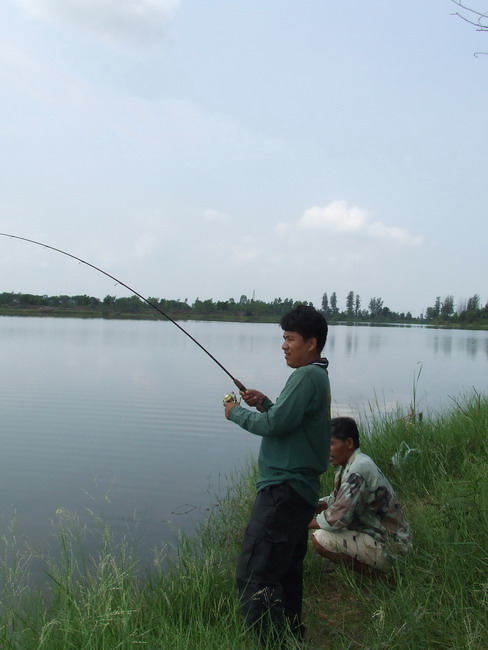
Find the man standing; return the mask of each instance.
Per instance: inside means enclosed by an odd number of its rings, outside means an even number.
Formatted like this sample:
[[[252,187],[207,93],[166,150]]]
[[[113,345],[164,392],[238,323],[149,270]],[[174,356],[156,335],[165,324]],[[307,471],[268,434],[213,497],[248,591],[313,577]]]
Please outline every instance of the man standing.
[[[310,528],[317,529],[312,538],[313,547],[322,556],[334,562],[348,565],[358,572],[381,575],[390,571],[394,557],[409,550],[411,543],[410,530],[392,486],[371,458],[359,449],[359,433],[356,421],[348,417],[338,417],[331,420],[330,463],[337,468],[334,490],[331,495],[320,500],[318,508],[321,512],[310,524]]]
[[[253,389],[240,392],[247,406],[255,406],[259,412],[251,412],[235,402],[224,403],[226,417],[251,433],[262,436],[258,465],[257,495],[244,538],[236,574],[238,591],[246,621],[250,626],[257,626],[259,634],[266,635],[270,622],[277,628],[288,625],[297,636],[303,635],[301,616],[303,585],[303,562],[307,548],[307,528],[318,500],[321,474],[327,469],[330,437],[330,390],[327,370],[328,360],[320,357],[327,337],[327,324],[324,317],[311,306],[300,305],[281,318],[281,327],[284,331],[282,347],[287,365],[295,369],[274,405],[262,392]]]

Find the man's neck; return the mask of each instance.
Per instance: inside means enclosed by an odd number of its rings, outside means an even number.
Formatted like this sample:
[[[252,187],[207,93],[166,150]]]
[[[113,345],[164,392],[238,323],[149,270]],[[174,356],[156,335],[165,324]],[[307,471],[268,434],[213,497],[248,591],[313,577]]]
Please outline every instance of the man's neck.
[[[310,356],[312,357],[303,365],[310,365],[320,360],[320,356],[318,353],[317,355]]]

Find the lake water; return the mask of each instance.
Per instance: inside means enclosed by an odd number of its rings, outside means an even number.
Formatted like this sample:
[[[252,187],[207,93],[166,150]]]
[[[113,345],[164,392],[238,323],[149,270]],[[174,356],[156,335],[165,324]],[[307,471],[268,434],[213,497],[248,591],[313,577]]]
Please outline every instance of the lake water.
[[[77,515],[82,523],[91,519],[90,510],[101,516],[117,536],[134,529],[142,562],[150,562],[153,547],[174,543],[178,529],[188,533],[215,505],[233,479],[233,472],[257,454],[259,440],[223,418],[222,396],[235,388],[225,373],[181,331],[168,321],[139,321],[14,317],[0,317],[0,350],[3,370],[0,374],[0,490],[1,534],[15,518],[18,536],[39,550],[53,543],[52,523],[60,509]],[[422,327],[375,327],[338,325],[330,328],[325,354],[329,358],[333,415],[365,413],[371,403],[386,411],[412,404],[415,377],[416,408],[425,412],[443,410],[474,390],[488,395],[488,332],[431,329]],[[192,321],[180,323],[247,386],[259,389],[275,399],[290,373],[280,350],[282,332],[278,325]]]

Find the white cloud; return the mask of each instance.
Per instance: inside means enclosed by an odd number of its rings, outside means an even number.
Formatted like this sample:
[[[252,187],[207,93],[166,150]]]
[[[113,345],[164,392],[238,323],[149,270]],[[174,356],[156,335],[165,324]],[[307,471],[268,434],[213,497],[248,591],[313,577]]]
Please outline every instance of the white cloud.
[[[331,203],[324,208],[315,206],[311,208],[307,209],[299,221],[300,226],[307,229],[322,230],[329,230],[337,232],[351,232],[358,231],[364,227],[368,217],[366,212],[356,207],[349,207],[346,202],[337,200]]]
[[[409,245],[414,245],[412,246],[420,245],[423,241],[421,236],[411,235],[403,229],[395,226],[391,227],[385,226],[380,220],[368,226],[368,232],[372,237],[380,239],[388,239]]]
[[[337,200],[324,207],[315,206],[306,210],[298,222],[298,226],[303,229],[318,231],[324,230],[342,234],[360,234],[375,239],[393,241],[403,245],[418,246],[423,241],[421,236],[411,234],[398,226],[387,226],[380,221],[370,223],[368,213],[361,208],[350,206],[344,201]],[[286,224],[279,223],[276,227],[276,231],[280,234],[287,234]]]
[[[160,34],[166,20],[172,16],[178,7],[180,0],[16,0],[27,14],[35,18],[65,23],[82,31],[94,33],[110,40],[127,39],[140,42]]]

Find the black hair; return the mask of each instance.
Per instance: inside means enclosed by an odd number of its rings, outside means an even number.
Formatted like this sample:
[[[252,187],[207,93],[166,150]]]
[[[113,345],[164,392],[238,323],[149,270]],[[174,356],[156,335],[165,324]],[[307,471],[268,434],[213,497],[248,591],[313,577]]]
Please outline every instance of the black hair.
[[[315,337],[317,342],[317,349],[320,354],[325,344],[327,338],[328,328],[326,320],[323,315],[312,306],[300,304],[296,307],[284,315],[281,319],[280,326],[285,331],[296,332],[302,336],[305,340]]]
[[[359,432],[356,421],[350,417],[337,417],[331,419],[331,437],[344,441],[350,438],[352,439],[356,449],[359,447]]]

